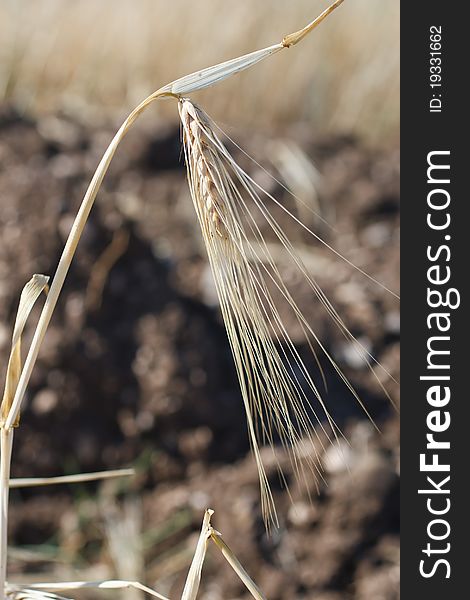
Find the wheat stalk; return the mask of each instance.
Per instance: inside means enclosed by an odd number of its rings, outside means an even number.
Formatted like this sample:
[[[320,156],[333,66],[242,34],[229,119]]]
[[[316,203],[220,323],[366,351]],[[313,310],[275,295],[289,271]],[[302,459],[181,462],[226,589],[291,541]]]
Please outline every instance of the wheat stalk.
[[[35,274],[24,287],[21,294],[13,332],[10,355],[7,367],[5,387],[4,393],[0,407],[0,594],[3,594],[4,583],[6,578],[8,509],[10,474],[10,467],[13,444],[13,428],[5,427],[5,422],[9,415],[22,368],[21,351],[21,340],[25,325],[32,309],[41,292],[46,289],[49,278],[43,275]],[[19,423],[19,414],[12,422],[12,427],[17,427]]]

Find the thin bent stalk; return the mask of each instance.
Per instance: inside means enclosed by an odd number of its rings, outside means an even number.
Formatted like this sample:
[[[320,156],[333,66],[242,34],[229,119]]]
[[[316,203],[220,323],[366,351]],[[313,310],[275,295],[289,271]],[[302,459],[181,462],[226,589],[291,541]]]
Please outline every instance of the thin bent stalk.
[[[103,156],[89,185],[73,224],[63,251],[34,335],[16,390],[12,405],[5,423],[5,428],[8,429],[12,427],[19,413],[22,401],[44,337],[76,249],[98,191],[118,146],[136,119],[152,101],[167,94],[163,92],[157,92],[145,100],[129,115],[115,135]]]
[[[234,553],[224,541],[220,533],[212,528],[210,535],[212,540],[219,549],[224,557],[239,577],[251,594],[256,600],[267,600],[263,593],[254,582],[248,574]]]
[[[119,469],[107,471],[93,472],[43,478],[22,478],[10,479],[9,485],[10,489],[15,488],[19,488],[45,486],[63,484],[84,483],[82,482],[99,481],[115,478],[124,477],[135,475],[135,471],[132,467],[127,469]]]

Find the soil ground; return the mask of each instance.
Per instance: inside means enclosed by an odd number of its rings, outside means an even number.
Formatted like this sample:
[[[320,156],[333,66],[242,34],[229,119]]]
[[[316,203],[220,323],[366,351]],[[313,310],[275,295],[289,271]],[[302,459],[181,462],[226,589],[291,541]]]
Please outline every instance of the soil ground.
[[[87,225],[31,381],[27,404],[15,440],[13,477],[48,476],[134,465],[138,475],[123,482],[12,491],[10,579],[131,577],[143,580],[171,598],[179,597],[205,507],[216,509],[213,523],[270,600],[394,600],[398,598],[398,416],[368,370],[357,363],[353,350],[313,301],[310,288],[284,267],[307,318],[356,388],[381,432],[375,429],[331,368],[322,360],[328,384],[327,403],[349,441],[340,459],[333,449],[325,451],[325,481],[308,482],[309,491],[295,485],[288,460],[284,465],[292,500],[278,482],[274,465],[267,465],[279,513],[280,528],[267,536],[260,514],[259,483],[246,432],[246,423],[233,364],[185,179],[177,127],[136,127],[118,152]],[[89,129],[63,116],[29,120],[4,107],[0,113],[0,341],[2,365],[6,365],[12,324],[21,288],[34,272],[53,275],[67,234],[88,181],[114,130],[108,123]],[[315,165],[319,176],[308,201],[335,229],[308,213],[309,225],[356,264],[395,291],[398,287],[398,151],[394,148],[370,150],[351,137],[316,139],[305,127],[288,133]],[[395,299],[297,230],[283,214],[276,216],[351,330],[394,377],[398,377],[398,307]],[[249,598],[244,588],[214,547],[210,550],[204,570],[201,599]],[[280,138],[268,140],[251,135],[237,140],[268,169],[279,151]],[[240,154],[240,161],[284,203],[292,202],[282,188]],[[396,402],[396,385],[375,369]],[[27,348],[33,327],[24,336]]]

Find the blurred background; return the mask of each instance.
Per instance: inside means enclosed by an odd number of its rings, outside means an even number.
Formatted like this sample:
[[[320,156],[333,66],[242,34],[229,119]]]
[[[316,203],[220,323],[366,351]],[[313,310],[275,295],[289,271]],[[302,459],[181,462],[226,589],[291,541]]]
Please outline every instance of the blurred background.
[[[180,596],[205,507],[215,508],[214,524],[270,600],[394,600],[398,598],[398,416],[376,382],[378,377],[397,403],[397,386],[379,370],[370,371],[312,300],[310,290],[278,252],[280,268],[314,329],[357,389],[381,431],[377,431],[326,363],[327,402],[351,444],[324,451],[325,480],[307,490],[297,488],[285,463],[292,499],[283,490],[273,465],[267,467],[279,510],[280,529],[268,536],[261,521],[257,472],[250,453],[240,394],[203,247],[187,187],[175,103],[158,101],[135,125],[117,153],[91,215],[32,377],[27,406],[15,439],[13,477],[46,476],[134,465],[138,474],[129,480],[11,492],[9,580],[138,579],[174,599]],[[0,0],[0,330],[1,374],[5,371],[13,321],[21,288],[35,271],[52,275],[81,198],[106,146],[128,112],[150,92],[184,74],[277,42],[310,21],[329,4],[319,0],[239,0],[235,2],[172,0],[100,0]],[[347,0],[301,44],[193,97],[235,141],[276,178],[277,182],[233,146],[234,154],[248,172],[344,256],[398,293],[399,173],[399,5],[392,0]],[[397,300],[337,259],[331,252],[280,220],[297,250],[354,335],[397,379],[399,324]],[[207,600],[246,599],[248,594],[214,546],[207,556],[200,597]],[[279,182],[291,189],[319,218],[291,199]],[[287,324],[301,354],[306,350],[292,323]],[[26,348],[40,309],[36,309],[24,342]]]
[[[285,34],[299,29],[327,6],[326,2],[299,0],[290,3],[287,10],[283,0],[222,2],[215,0],[203,0],[194,5],[186,0],[138,0],[131,2],[112,0],[70,2],[61,0],[2,0],[0,11],[0,98],[25,112],[55,112],[65,110],[82,118],[128,112],[152,91],[182,75],[280,41]],[[398,115],[399,7],[395,1],[348,0],[326,25],[319,28],[303,49],[282,53],[263,65],[225,83],[217,89],[199,93],[198,99],[213,116],[236,125],[272,130],[273,125],[284,126],[301,119],[314,125],[315,132],[350,131],[375,140],[397,136]]]

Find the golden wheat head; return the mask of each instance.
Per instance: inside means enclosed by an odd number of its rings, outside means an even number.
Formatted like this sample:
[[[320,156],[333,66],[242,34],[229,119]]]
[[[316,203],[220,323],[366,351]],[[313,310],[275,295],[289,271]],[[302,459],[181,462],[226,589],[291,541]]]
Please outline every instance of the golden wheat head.
[[[268,443],[275,450],[276,435],[288,451],[297,474],[306,477],[305,462],[311,471],[321,476],[317,446],[322,444],[318,429],[330,440],[342,435],[329,413],[318,388],[285,327],[279,307],[280,302],[287,306],[296,319],[315,358],[314,343],[325,354],[345,384],[360,403],[359,397],[308,323],[289,291],[273,258],[259,223],[261,217],[275,234],[295,266],[310,285],[311,290],[337,326],[348,339],[354,339],[318,285],[308,272],[270,210],[267,200],[279,205],[278,201],[260,188],[234,160],[217,133],[217,127],[203,110],[188,99],[180,99],[179,106],[183,135],[183,143],[190,191],[206,248],[238,376],[247,417],[249,435],[260,477],[263,515],[267,521],[276,522],[275,507],[266,472],[261,459],[260,444]],[[369,359],[362,348],[363,359]],[[312,447],[306,451],[306,443]]]

